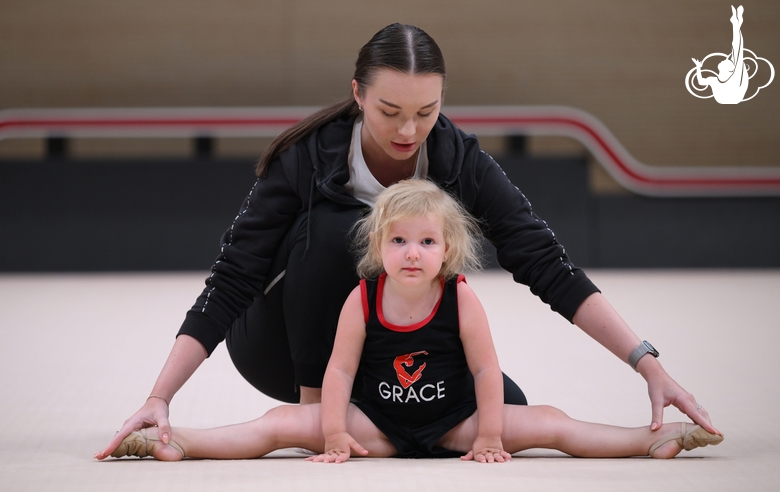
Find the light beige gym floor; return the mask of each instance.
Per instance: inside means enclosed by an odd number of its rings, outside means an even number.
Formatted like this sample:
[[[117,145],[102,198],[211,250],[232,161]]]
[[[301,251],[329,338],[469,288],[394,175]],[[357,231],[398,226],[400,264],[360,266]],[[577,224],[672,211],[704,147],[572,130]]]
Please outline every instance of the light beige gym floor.
[[[91,458],[145,399],[167,355],[184,314],[200,291],[205,273],[158,274],[0,275],[0,491],[149,490],[302,490],[381,491],[416,490],[628,491],[689,490],[724,491],[776,491],[780,485],[780,431],[776,420],[780,406],[780,320],[780,271],[592,271],[588,273],[637,333],[657,346],[666,370],[703,404],[726,437],[722,444],[688,452],[669,462],[649,459],[575,459],[553,451],[531,450],[516,454],[510,463],[488,465],[446,460],[354,459],[342,465],[309,464],[294,449],[274,453],[270,458],[242,461],[191,461],[168,463],[136,458],[98,462]],[[468,275],[488,312],[502,367],[526,392],[531,403],[556,405],[574,418],[630,426],[648,425],[651,410],[642,378],[548,308],[502,271]],[[222,344],[173,400],[171,414],[173,425],[199,427],[217,426],[256,418],[276,403],[253,390],[235,371]],[[682,419],[678,412],[667,408],[666,422]]]

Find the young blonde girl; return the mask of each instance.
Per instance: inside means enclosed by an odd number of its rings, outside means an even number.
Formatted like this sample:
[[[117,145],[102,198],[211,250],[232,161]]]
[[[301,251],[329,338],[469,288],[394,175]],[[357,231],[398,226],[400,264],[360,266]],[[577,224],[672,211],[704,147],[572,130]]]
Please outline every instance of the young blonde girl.
[[[299,447],[321,453],[306,459],[317,462],[345,462],[351,455],[382,457],[441,457],[459,455],[465,460],[500,462],[509,460],[512,453],[531,448],[552,448],[579,457],[621,457],[650,455],[655,458],[672,458],[682,451],[721,442],[723,437],[688,423],[665,424],[651,432],[650,427],[626,428],[576,421],[552,406],[503,405],[502,377],[484,309],[459,271],[478,265],[477,227],[456,201],[430,181],[406,179],[390,187],[380,195],[371,213],[357,224],[360,275],[364,278],[348,297],[341,312],[334,349],[325,374],[321,404],[276,407],[252,422],[205,430],[175,428],[176,439],[164,445],[153,426],[130,434],[111,456],[151,455],[160,460],[178,460],[186,457],[226,459],[257,458],[279,448]],[[364,384],[363,394],[350,403],[353,383],[360,367]],[[96,459],[108,457],[98,452]]]

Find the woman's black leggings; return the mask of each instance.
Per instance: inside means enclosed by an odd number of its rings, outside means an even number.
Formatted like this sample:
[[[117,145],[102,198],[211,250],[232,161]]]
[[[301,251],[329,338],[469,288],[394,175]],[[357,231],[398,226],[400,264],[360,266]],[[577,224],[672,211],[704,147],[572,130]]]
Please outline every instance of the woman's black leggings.
[[[227,332],[226,341],[230,355],[239,373],[258,390],[273,398],[290,403],[299,402],[299,386],[319,388],[333,347],[335,333],[341,308],[348,295],[360,283],[354,268],[355,262],[351,250],[351,228],[363,212],[364,208],[323,202],[313,208],[312,212],[301,214],[291,228],[274,261],[264,286],[265,291]],[[527,405],[525,395],[513,381],[504,375],[505,403]],[[362,379],[358,374],[352,394],[361,393]]]

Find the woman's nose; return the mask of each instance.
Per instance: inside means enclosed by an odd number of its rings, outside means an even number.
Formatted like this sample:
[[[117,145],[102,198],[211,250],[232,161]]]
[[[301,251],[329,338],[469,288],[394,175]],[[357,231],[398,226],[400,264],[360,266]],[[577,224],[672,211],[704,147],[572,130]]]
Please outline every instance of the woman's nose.
[[[403,122],[398,131],[401,136],[407,137],[411,137],[415,135],[416,131],[416,127],[414,119],[410,118]]]

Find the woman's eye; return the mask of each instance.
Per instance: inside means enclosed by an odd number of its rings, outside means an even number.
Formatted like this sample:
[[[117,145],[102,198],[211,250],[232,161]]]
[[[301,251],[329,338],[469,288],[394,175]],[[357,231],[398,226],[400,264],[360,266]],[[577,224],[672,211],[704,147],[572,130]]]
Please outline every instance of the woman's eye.
[[[383,110],[382,111],[383,115],[387,117],[393,117],[397,116],[397,113],[392,114],[388,113]]]
[[[428,117],[432,115],[433,111],[431,111],[427,113],[419,113],[417,114],[421,117]]]

